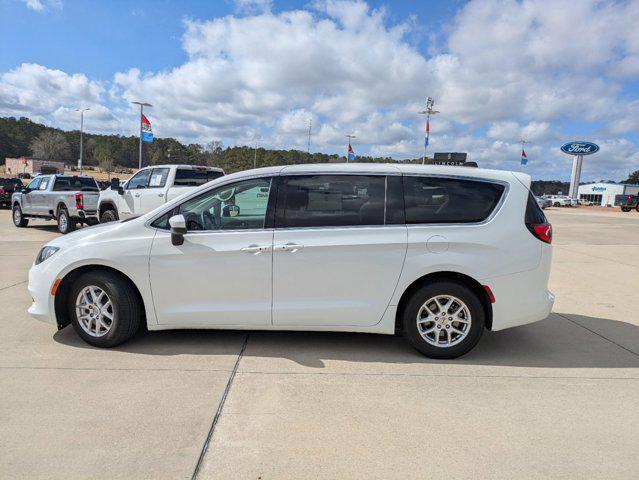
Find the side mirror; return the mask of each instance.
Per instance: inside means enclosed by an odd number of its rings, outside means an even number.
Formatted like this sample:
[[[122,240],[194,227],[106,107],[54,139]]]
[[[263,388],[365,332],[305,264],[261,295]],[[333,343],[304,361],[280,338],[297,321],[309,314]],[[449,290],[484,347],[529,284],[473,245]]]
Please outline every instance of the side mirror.
[[[170,229],[171,233],[171,241],[174,246],[181,246],[184,242],[184,236],[187,232],[186,221],[182,214],[172,216],[169,220]]]
[[[112,190],[118,190],[120,186],[120,179],[115,177],[110,180],[110,186]]]

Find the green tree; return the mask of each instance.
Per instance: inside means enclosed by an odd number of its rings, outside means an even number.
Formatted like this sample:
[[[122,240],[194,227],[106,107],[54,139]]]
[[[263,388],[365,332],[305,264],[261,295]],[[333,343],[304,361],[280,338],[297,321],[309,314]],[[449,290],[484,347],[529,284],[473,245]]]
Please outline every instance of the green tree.
[[[639,184],[639,170],[637,170],[630,174],[628,178],[624,183],[633,184]]]

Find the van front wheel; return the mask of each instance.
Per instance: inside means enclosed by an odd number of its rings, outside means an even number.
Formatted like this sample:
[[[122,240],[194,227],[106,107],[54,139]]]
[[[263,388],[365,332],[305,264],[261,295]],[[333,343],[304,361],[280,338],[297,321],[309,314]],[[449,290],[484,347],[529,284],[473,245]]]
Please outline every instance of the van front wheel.
[[[412,346],[427,357],[439,359],[450,359],[458,357],[467,353],[477,344],[484,330],[485,314],[481,302],[475,293],[463,284],[452,281],[439,281],[425,285],[412,295],[403,313],[403,326],[404,334]]]

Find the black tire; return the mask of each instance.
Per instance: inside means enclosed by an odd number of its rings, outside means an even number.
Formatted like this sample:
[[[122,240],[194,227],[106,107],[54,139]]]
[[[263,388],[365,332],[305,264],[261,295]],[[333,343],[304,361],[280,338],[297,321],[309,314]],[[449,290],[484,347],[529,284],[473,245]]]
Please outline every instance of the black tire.
[[[556,202],[552,205],[555,207],[559,207],[562,205],[558,202]]]
[[[27,226],[29,222],[29,220],[24,217],[22,213],[21,207],[17,204],[13,207],[12,211],[12,215],[13,221],[15,226],[18,227],[22,228]]]
[[[630,212],[631,208],[629,207],[621,207],[621,211],[624,212]]]
[[[75,331],[85,342],[96,347],[107,348],[113,347],[121,344],[135,336],[140,326],[142,315],[142,308],[140,300],[129,283],[122,277],[112,272],[101,270],[97,270],[83,274],[75,280],[69,294],[68,301],[68,313]],[[109,330],[102,336],[93,336],[86,332],[81,325],[76,313],[75,302],[81,291],[88,286],[96,286],[105,292],[111,301],[113,318]]]
[[[67,209],[64,207],[60,207],[58,211],[57,220],[58,225],[58,229],[60,233],[65,234],[69,233],[75,230],[77,225],[76,220],[69,216]]]
[[[485,323],[485,313],[481,302],[475,293],[465,285],[452,281],[436,281],[422,287],[413,294],[403,311],[403,334],[414,348],[427,357],[438,359],[452,359],[463,355],[470,351],[478,342],[483,332]],[[417,317],[425,303],[430,299],[439,296],[448,296],[455,297],[465,304],[470,314],[470,325],[468,333],[457,343],[451,346],[436,346],[425,340],[420,333],[417,323]],[[435,331],[440,340],[442,332],[447,332],[446,328],[456,328],[463,329],[463,325],[459,323],[453,324],[448,327],[442,323],[439,327],[437,322],[423,324],[423,328],[442,328]],[[451,308],[456,308],[451,304]]]
[[[108,209],[103,212],[100,218],[100,223],[106,223],[113,222],[118,220],[118,216],[115,210],[112,209]]]

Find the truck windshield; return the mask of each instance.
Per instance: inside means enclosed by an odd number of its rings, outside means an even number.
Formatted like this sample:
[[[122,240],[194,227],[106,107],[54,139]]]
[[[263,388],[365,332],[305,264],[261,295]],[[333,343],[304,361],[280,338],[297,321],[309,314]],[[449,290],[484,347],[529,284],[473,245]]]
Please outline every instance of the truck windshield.
[[[193,169],[179,168],[176,172],[174,183],[175,186],[199,186],[224,175],[223,172],[204,169]]]
[[[97,191],[99,190],[96,182],[94,178],[90,177],[65,176],[63,177],[57,177],[52,191]]]

